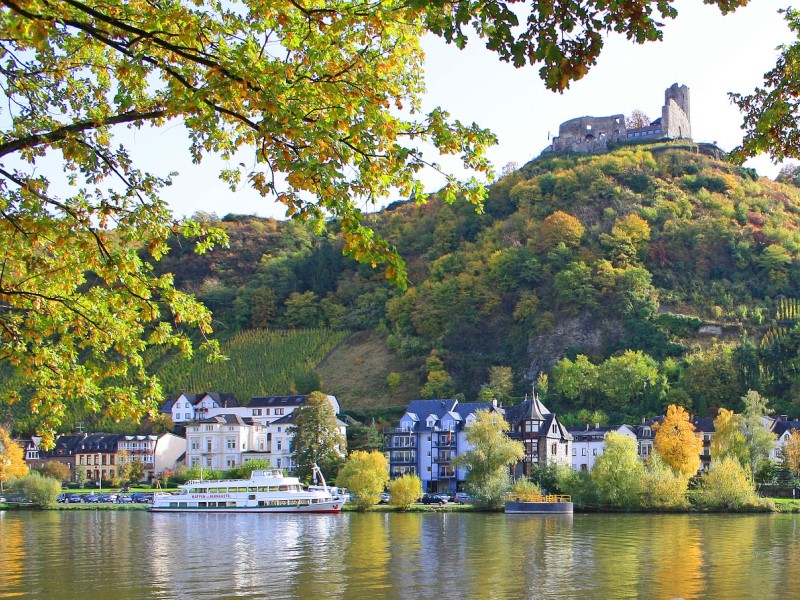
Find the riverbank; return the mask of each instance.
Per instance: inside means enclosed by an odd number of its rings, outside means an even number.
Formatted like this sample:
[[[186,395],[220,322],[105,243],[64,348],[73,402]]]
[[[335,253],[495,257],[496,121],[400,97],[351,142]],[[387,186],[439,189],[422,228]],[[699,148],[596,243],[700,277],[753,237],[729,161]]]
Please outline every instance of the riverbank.
[[[694,507],[682,510],[622,510],[618,509],[575,507],[574,512],[586,514],[667,514],[691,514],[714,513],[744,514],[753,513],[784,513],[789,514],[800,513],[800,500],[791,499],[773,498],[772,502],[760,507],[752,506],[739,510],[713,511],[701,510]],[[62,511],[148,511],[149,504],[59,504],[41,509],[30,504],[0,503],[0,510],[39,510]],[[376,512],[385,513],[401,512],[408,513],[432,513],[455,512],[490,513],[502,513],[504,509],[485,509],[466,504],[426,505],[418,504],[404,510],[390,505],[376,505],[363,512],[372,513]],[[361,512],[353,505],[347,504],[342,508],[343,512]]]

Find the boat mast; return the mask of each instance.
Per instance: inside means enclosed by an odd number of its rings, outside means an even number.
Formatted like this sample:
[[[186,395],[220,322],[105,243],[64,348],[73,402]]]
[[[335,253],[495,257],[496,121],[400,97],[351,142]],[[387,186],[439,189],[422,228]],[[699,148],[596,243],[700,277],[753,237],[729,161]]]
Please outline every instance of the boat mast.
[[[318,476],[321,481],[325,492],[329,491],[324,477],[320,469],[316,463],[314,463],[312,469],[312,477],[315,482]]]

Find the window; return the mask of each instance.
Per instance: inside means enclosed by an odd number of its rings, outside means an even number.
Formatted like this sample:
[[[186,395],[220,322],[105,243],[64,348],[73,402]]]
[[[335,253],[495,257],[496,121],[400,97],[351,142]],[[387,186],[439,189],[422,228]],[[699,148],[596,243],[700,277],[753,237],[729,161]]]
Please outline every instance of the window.
[[[282,440],[280,439],[278,439],[276,445],[276,447],[278,451],[282,450]]]
[[[264,414],[265,416],[269,416],[270,414],[270,410],[271,409],[268,408],[264,409]]]
[[[191,444],[191,448],[194,452],[195,451],[199,450],[199,441],[197,440],[192,440]]]
[[[212,431],[213,429],[212,425],[205,425],[204,428],[205,431]]]
[[[555,442],[551,444],[551,454],[552,456],[556,456],[557,454],[557,442],[556,444]]]
[[[557,425],[555,423],[552,426],[551,431],[553,434],[557,433]]]
[[[277,458],[276,461],[276,468],[281,468],[281,458]]]
[[[190,413],[186,413],[184,416],[185,419],[187,420],[191,419],[191,415]]]
[[[588,454],[588,449],[586,448],[582,448],[582,452],[581,455],[583,456],[587,456]]]
[[[192,466],[198,466],[200,463],[200,458],[198,457],[192,457],[191,462]]]
[[[284,414],[284,409],[282,408],[276,408],[274,413],[276,417],[277,416],[280,416]]]
[[[226,441],[226,445],[227,449],[231,450],[235,450],[236,448],[236,438],[227,438]]]
[[[211,452],[212,450],[212,441],[211,439],[207,439],[206,442],[206,450],[207,452]]]
[[[593,456],[597,456],[597,449],[595,449],[597,448],[593,449]]]
[[[262,414],[262,410],[260,409],[253,409],[253,416],[261,416]]]
[[[281,428],[279,425],[277,428],[277,432],[281,433],[279,432],[281,432]]]
[[[577,454],[577,449],[573,447],[572,452],[572,456],[576,456]]]

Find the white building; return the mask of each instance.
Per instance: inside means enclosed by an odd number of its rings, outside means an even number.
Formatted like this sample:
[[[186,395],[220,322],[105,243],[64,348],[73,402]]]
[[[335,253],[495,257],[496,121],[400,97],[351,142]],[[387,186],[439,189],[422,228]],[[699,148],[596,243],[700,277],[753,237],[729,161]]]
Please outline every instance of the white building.
[[[637,434],[629,425],[613,426],[602,426],[596,425],[590,429],[588,423],[584,429],[573,428],[569,430],[572,436],[572,445],[571,452],[572,456],[571,465],[575,471],[590,471],[593,467],[597,457],[603,454],[605,447],[605,439],[611,431],[630,437],[637,443]],[[641,444],[638,452],[642,456]]]
[[[306,401],[307,395],[267,396],[253,398],[247,406],[235,406],[229,409],[213,406],[204,411],[205,417],[189,424],[187,428],[187,462],[189,466],[201,464],[205,467],[224,470],[256,458],[269,460],[273,467],[292,470],[294,466],[291,443],[293,437],[287,430],[292,424],[294,411]],[[340,408],[338,401],[333,395],[327,395],[334,412],[338,415]],[[345,438],[347,425],[337,419],[340,434]]]
[[[177,399],[168,401],[161,407],[160,413],[169,415],[175,424],[182,424],[206,418],[224,412],[235,414],[239,406],[238,402],[232,394],[212,392],[205,392],[198,394],[183,393]]]

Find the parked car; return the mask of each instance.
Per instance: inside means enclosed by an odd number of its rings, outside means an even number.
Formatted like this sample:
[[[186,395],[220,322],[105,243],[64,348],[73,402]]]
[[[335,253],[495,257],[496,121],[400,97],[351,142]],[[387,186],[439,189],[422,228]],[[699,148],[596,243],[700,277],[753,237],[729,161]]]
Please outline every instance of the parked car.
[[[425,494],[420,501],[421,503],[426,504],[438,504],[442,505],[447,503],[447,499],[441,495],[437,495]]]
[[[96,495],[91,493],[84,495],[84,496],[82,500],[84,503],[100,503],[100,495]]]
[[[391,495],[387,493],[382,493],[381,492],[379,504],[387,504],[389,503],[391,499]]]
[[[132,502],[139,503],[148,503],[152,501],[153,495],[152,493],[133,492],[130,497]]]
[[[474,499],[472,496],[464,492],[457,492],[453,497],[453,502],[460,504],[464,504],[471,503]]]
[[[0,496],[0,503],[4,503],[6,502],[6,498],[4,496]]]
[[[132,503],[133,502],[132,497],[128,495],[124,495],[120,494],[117,498],[116,501],[117,503],[122,504]]]
[[[67,502],[70,503],[82,503],[83,501],[83,496],[79,494],[70,494],[67,498]]]

